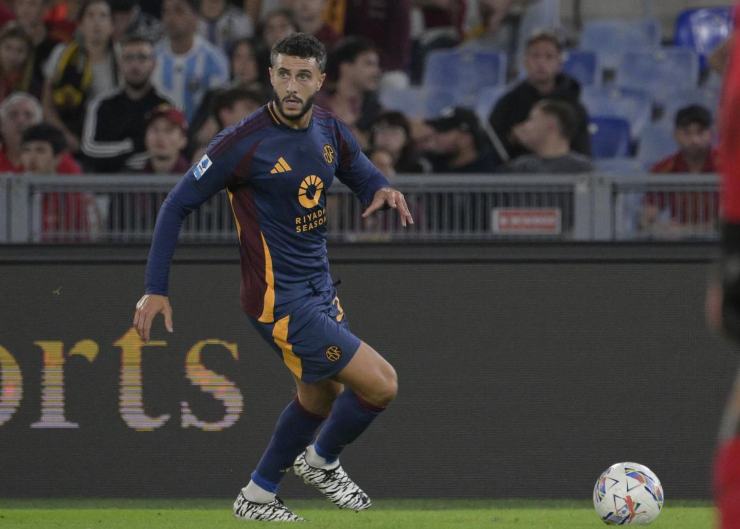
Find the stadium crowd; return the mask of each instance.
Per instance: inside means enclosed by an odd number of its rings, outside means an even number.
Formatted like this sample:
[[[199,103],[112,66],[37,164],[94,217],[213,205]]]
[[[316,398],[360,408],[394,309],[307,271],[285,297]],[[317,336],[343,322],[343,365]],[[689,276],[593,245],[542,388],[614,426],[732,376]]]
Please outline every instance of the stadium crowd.
[[[675,109],[645,84],[643,92],[630,85],[625,60],[610,69],[601,49],[587,50],[588,32],[580,34],[580,50],[559,26],[559,11],[547,0],[187,0],[0,0],[0,172],[73,174],[140,173],[154,174],[183,173],[202,153],[215,134],[255,111],[272,96],[267,72],[271,45],[297,31],[313,34],[326,44],[329,54],[326,84],[315,100],[349,124],[369,156],[390,178],[399,173],[560,173],[571,174],[604,169],[601,160],[622,161],[611,168],[660,172],[715,172],[711,105],[717,90],[704,56],[694,52],[697,78],[682,88],[690,95],[670,99],[686,103]],[[649,141],[642,134],[659,129],[665,138],[668,122],[676,127],[657,157],[639,156]],[[43,143],[54,164],[28,163],[24,155],[31,145]],[[653,224],[674,205],[651,201],[642,221]],[[625,107],[637,91],[648,106]],[[626,139],[609,129],[615,120],[626,128]],[[487,75],[497,68],[505,73],[487,85]],[[586,57],[586,63],[569,61],[580,53]],[[582,69],[593,56],[595,67]],[[663,92],[674,88],[658,84]],[[624,142],[623,151],[612,151]],[[662,49],[657,41],[656,58]]]

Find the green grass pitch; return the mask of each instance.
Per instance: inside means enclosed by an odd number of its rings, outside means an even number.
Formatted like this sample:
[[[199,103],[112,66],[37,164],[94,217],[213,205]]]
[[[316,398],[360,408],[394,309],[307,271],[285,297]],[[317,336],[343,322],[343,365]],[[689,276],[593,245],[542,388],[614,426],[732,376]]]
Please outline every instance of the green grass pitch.
[[[321,500],[285,500],[289,507],[309,521],[299,527],[350,529],[440,529],[444,528],[485,529],[596,529],[607,527],[597,518],[589,501],[482,500],[378,500],[369,511],[358,513],[341,511]],[[239,521],[231,517],[231,501],[225,500],[7,500],[0,499],[0,529],[220,529],[275,526],[271,524]],[[656,529],[714,529],[715,513],[710,504],[703,502],[677,502],[669,502],[657,521],[649,527]]]

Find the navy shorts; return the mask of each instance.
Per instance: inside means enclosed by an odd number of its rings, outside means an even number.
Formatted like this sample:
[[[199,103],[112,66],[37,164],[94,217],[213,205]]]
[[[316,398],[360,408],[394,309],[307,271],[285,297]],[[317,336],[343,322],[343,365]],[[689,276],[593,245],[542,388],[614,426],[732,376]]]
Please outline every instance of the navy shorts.
[[[300,306],[273,323],[261,323],[250,316],[250,320],[264,339],[272,346],[292,373],[303,382],[310,383],[333,377],[347,365],[359,348],[360,340],[350,331],[349,324],[337,297],[320,300],[313,298],[309,303]]]

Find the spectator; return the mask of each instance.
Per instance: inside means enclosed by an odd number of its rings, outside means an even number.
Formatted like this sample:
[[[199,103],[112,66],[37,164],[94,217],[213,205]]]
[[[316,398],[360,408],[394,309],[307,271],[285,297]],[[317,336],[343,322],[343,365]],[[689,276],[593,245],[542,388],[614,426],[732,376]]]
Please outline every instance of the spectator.
[[[22,172],[21,157],[21,145],[22,135],[28,127],[41,123],[43,116],[42,106],[36,98],[29,94],[21,92],[12,94],[0,103],[0,135],[2,135],[2,147],[0,151],[0,173],[8,172],[17,173]],[[76,174],[80,172],[79,166],[69,152],[65,152],[60,159],[56,172],[63,174]]]
[[[223,51],[230,49],[234,42],[245,37],[251,37],[254,32],[252,20],[241,9],[229,4],[228,0],[200,0],[200,20],[198,24],[198,33],[216,47]]]
[[[346,0],[344,35],[353,35],[367,38],[376,45],[383,71],[405,71],[409,66],[411,54],[411,0]]]
[[[338,43],[330,59],[330,73],[336,76],[333,90],[321,92],[317,98],[317,104],[328,108],[351,127],[356,129],[358,138],[362,143],[367,141],[366,133],[381,111],[377,95],[381,73],[378,54],[374,45],[366,39],[358,37],[347,37]]]
[[[332,27],[325,21],[323,16],[326,6],[326,0],[293,0],[293,13],[297,24],[300,31],[314,36],[324,43],[328,51],[331,51],[334,46],[338,41],[340,37]]]
[[[94,213],[94,198],[91,194],[75,192],[43,193],[41,201],[41,240],[78,240],[86,238],[90,227],[89,219]],[[57,128],[50,124],[42,123],[28,127],[22,135],[21,146],[21,165],[23,173],[43,175],[57,175],[59,165],[66,148],[64,134]],[[79,174],[79,166],[77,172],[72,174]]]
[[[468,109],[457,107],[446,112],[440,117],[426,122],[435,131],[428,145],[428,149],[433,157],[434,171],[438,173],[491,173],[499,166],[501,162],[494,152],[481,128],[476,114]]]
[[[90,170],[96,172],[117,172],[123,170],[141,169],[146,161],[146,151],[144,143],[145,117],[152,110],[162,104],[172,104],[151,85],[151,76],[155,67],[154,45],[147,38],[132,35],[125,36],[121,44],[121,53],[120,58],[123,86],[92,100],[87,112],[82,140],[82,150]]]
[[[118,83],[117,66],[112,44],[112,24],[109,4],[104,0],[83,0],[78,15],[80,39],[65,45],[61,44],[54,49],[45,67],[46,81],[43,100],[45,114],[48,121],[63,131],[69,150],[74,153],[79,151],[86,106],[88,101],[100,94],[112,90]]]
[[[291,34],[298,31],[298,27],[290,10],[282,8],[267,12],[258,29],[257,57],[260,74],[264,85],[268,86],[268,81],[266,73],[271,65],[270,58],[270,53],[274,44]]]
[[[673,192],[650,192],[645,195],[640,223],[643,231],[654,236],[668,237],[701,233],[712,233],[719,213],[718,193],[714,192]],[[712,145],[713,135],[712,131],[713,119],[710,111],[701,105],[691,105],[681,109],[676,113],[674,135],[679,148],[677,152],[654,165],[651,169],[651,173],[714,173],[718,171],[718,152]]]
[[[113,40],[118,43],[128,35],[133,35],[146,38],[152,42],[157,42],[162,36],[162,25],[160,21],[152,15],[142,11],[138,0],[109,0],[111,5],[113,30]]]
[[[370,129],[369,145],[373,151],[378,150],[390,154],[395,172],[403,173],[413,173],[428,172],[430,168],[428,161],[421,159],[415,149],[411,136],[411,129],[407,118],[400,112],[391,111],[380,114]]]
[[[529,152],[517,139],[514,134],[515,127],[526,120],[535,104],[542,99],[551,99],[564,100],[572,104],[576,110],[578,122],[577,131],[572,141],[573,150],[582,154],[590,155],[590,139],[588,131],[588,118],[586,110],[579,102],[580,86],[578,82],[562,72],[562,44],[557,36],[548,32],[537,32],[529,38],[526,45],[524,65],[527,77],[497,102],[489,118],[490,123],[511,159]]]
[[[163,0],[163,22],[166,38],[156,46],[157,64],[152,79],[155,86],[179,108],[183,111],[188,120],[192,119],[204,95],[209,89],[225,84],[228,80],[228,62],[223,52],[196,34],[198,22],[198,0]]]
[[[204,111],[203,116],[195,121],[191,127],[191,135],[189,139],[189,157],[194,163],[199,160],[213,137],[222,129],[236,124],[242,119],[255,111],[266,102],[261,92],[257,92],[240,86],[236,86],[223,90],[215,91],[209,98],[207,109],[199,110],[199,114]]]
[[[13,6],[17,22],[30,38],[32,43],[33,49],[30,60],[31,64],[31,78],[30,85],[27,91],[39,99],[42,99],[44,82],[43,67],[55,47],[59,44],[58,40],[52,37],[48,27],[43,18],[45,10],[48,6],[50,0],[15,0]]]
[[[381,147],[372,149],[368,153],[368,157],[371,161],[389,181],[393,181],[397,175],[394,165],[394,158],[392,153],[388,150]]]
[[[145,143],[148,156],[148,160],[143,170],[144,173],[165,174],[184,174],[191,165],[182,153],[187,143],[187,132],[188,126],[185,116],[177,109],[168,105],[163,105],[153,110],[148,116],[145,137]]]
[[[33,46],[29,37],[21,27],[16,22],[9,22],[0,31],[0,100],[17,91],[29,91],[32,79],[32,64],[31,59]]]
[[[231,79],[233,83],[255,90],[263,91],[266,84],[267,68],[264,77],[259,67],[257,50],[253,40],[247,38],[243,38],[236,41],[231,47],[229,56]]]
[[[516,26],[510,13],[515,0],[477,0],[477,22],[466,35],[466,46],[499,50],[507,53],[507,57],[511,67],[516,53]]]
[[[502,172],[519,173],[558,173],[573,174],[593,171],[594,167],[590,159],[581,154],[573,152],[571,144],[578,125],[578,116],[571,104],[565,101],[545,99],[535,104],[531,111],[528,120],[514,127],[514,135],[520,144],[529,150],[532,154],[523,154],[503,167]]]

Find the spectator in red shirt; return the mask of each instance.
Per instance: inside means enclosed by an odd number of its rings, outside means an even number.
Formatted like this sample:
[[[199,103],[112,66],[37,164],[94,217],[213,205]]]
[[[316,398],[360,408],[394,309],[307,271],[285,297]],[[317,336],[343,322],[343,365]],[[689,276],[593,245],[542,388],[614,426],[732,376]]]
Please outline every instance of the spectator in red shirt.
[[[642,229],[652,235],[673,237],[678,236],[707,234],[713,231],[719,212],[719,198],[717,193],[713,191],[702,192],[696,191],[673,191],[669,192],[651,192],[646,195],[641,219]],[[699,105],[691,105],[679,110],[676,114],[674,136],[679,147],[677,152],[654,165],[651,169],[652,173],[660,174],[673,173],[713,173],[718,171],[717,158],[717,150],[713,147],[712,116],[709,110]]]
[[[42,197],[40,227],[42,240],[83,240],[88,237],[90,225],[89,219],[94,213],[94,198],[90,193],[68,192],[44,193]],[[53,125],[42,123],[27,128],[23,134],[21,145],[21,165],[23,172],[30,174],[47,175],[57,174],[57,168],[66,148],[66,143],[63,133]]]
[[[23,171],[21,163],[21,147],[22,135],[28,127],[41,123],[43,116],[41,104],[36,98],[29,94],[21,92],[16,92],[4,100],[0,105],[0,134],[2,138],[2,146],[0,150],[0,172],[19,173]],[[80,167],[69,152],[64,152],[59,161],[56,172],[60,174],[76,174],[80,173]]]

